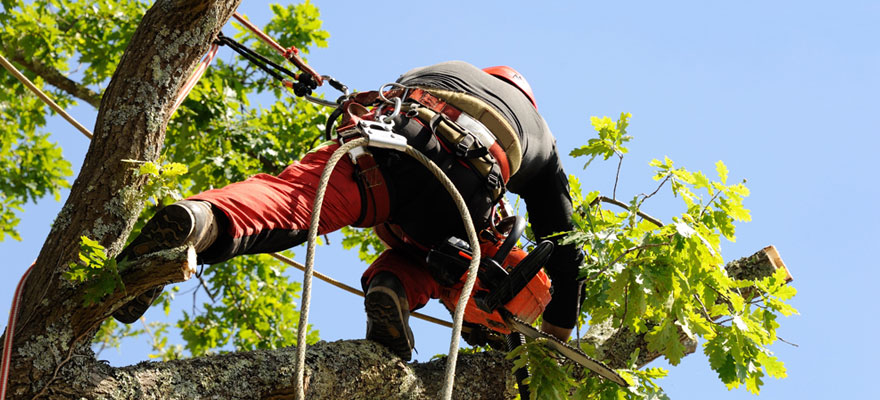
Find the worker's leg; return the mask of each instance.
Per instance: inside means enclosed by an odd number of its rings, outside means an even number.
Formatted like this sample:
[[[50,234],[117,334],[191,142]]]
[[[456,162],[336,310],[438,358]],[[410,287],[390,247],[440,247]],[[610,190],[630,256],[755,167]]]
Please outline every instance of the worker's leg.
[[[207,264],[224,261],[236,255],[262,253],[284,250],[305,241],[309,227],[312,209],[320,178],[327,161],[338,145],[333,145],[320,148],[308,154],[300,161],[294,163],[277,176],[259,174],[245,181],[232,184],[223,188],[207,191],[190,198],[209,202],[223,214],[226,223],[213,246],[200,255]],[[323,202],[319,226],[319,234],[329,233],[356,222],[361,212],[361,196],[356,179],[354,166],[348,157],[343,157],[337,165],[331,177]]]
[[[402,250],[389,249],[382,253],[371,265],[364,274],[361,281],[365,292],[365,309],[367,313],[367,339],[379,342],[406,361],[410,360],[415,341],[408,322],[410,312],[425,305],[429,299],[438,297],[439,287],[425,267],[424,261]]]
[[[207,263],[221,262],[237,255],[279,251],[299,244],[306,240],[313,205],[321,174],[328,159],[338,145],[332,145],[317,149],[287,168],[277,177],[265,174],[259,174],[247,180],[218,189],[207,191],[161,210],[145,226],[140,235],[119,255],[121,259],[188,243],[196,245],[200,262]],[[343,157],[334,170],[323,203],[319,227],[319,234],[331,232],[357,221],[361,212],[361,197],[353,165],[348,157]],[[137,320],[161,292],[161,286],[143,293],[113,314],[121,322],[130,323]]]

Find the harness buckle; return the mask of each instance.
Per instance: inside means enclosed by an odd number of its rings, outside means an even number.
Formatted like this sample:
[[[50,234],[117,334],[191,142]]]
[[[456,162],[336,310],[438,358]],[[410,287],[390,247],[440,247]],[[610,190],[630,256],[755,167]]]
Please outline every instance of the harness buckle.
[[[369,141],[369,146],[396,150],[405,151],[407,146],[407,139],[403,136],[393,132],[393,123],[374,121],[362,120],[357,123],[358,128]]]
[[[493,170],[494,171],[490,171],[486,178],[490,188],[495,189],[502,187],[502,179],[500,175]]]

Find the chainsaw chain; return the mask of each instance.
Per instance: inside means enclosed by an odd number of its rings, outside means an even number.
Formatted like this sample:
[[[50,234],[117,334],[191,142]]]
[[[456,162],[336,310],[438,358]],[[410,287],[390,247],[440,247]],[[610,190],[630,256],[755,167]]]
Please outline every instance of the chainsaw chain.
[[[549,341],[574,353],[605,370],[599,371],[574,359],[571,360],[582,365],[603,377],[612,381],[622,386],[628,386],[623,378],[615,371],[601,362],[591,357],[578,348],[573,347],[552,335],[534,327],[522,320],[518,318],[507,310],[500,309],[503,318],[511,321],[515,324],[531,328],[530,331]],[[534,339],[538,339],[525,332],[513,329]],[[565,357],[568,358],[564,353],[563,355],[557,347],[553,349]]]

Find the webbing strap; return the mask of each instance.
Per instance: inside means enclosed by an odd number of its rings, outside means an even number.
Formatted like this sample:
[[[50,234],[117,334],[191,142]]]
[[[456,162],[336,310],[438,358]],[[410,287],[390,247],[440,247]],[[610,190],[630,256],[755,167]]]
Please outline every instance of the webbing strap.
[[[411,90],[406,99],[412,100],[429,109],[447,117],[454,122],[457,122],[462,115],[469,115],[464,113],[456,107],[420,88],[416,88]],[[496,135],[494,140],[488,147],[488,151],[497,162],[503,180],[505,184],[508,182],[511,174],[510,164],[506,153],[499,143]],[[476,124],[481,122],[471,117],[470,117]],[[496,132],[490,131],[494,136]]]
[[[361,227],[371,227],[387,220],[390,214],[390,199],[388,187],[380,168],[372,154],[366,151],[357,157],[355,164],[358,170],[358,184],[362,189],[361,194],[363,197],[361,214],[356,222],[351,225]]]

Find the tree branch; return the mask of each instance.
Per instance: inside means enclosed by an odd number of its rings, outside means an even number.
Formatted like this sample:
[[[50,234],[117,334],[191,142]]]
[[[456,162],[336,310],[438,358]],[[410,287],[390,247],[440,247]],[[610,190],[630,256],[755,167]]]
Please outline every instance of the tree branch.
[[[614,368],[623,368],[628,367],[630,356],[635,349],[640,349],[639,357],[636,364],[640,368],[662,355],[657,352],[652,352],[647,349],[647,344],[644,333],[637,334],[628,330],[627,328],[615,329],[611,318],[600,324],[591,326],[581,339],[596,348],[596,355],[601,360],[605,360],[608,365]],[[736,279],[752,279],[761,278],[772,275],[777,269],[781,268],[788,271],[781,259],[777,250],[771,245],[750,256],[730,262],[725,266],[730,276]],[[696,349],[697,342],[680,331],[680,340],[685,346],[685,355],[693,353]]]
[[[21,65],[26,69],[39,76],[49,84],[68,93],[69,94],[86,102],[97,109],[100,105],[101,95],[87,87],[76,82],[67,77],[56,69],[51,67],[36,59],[29,57],[22,51],[5,48],[4,51],[10,54],[10,59]]]
[[[622,208],[629,210],[631,208],[627,204],[617,200],[603,196],[599,196],[591,202],[590,206],[593,206],[599,202],[599,201],[615,205]],[[660,227],[665,226],[660,220],[649,215],[641,211],[637,211],[637,215]]]
[[[79,237],[86,236],[101,243],[111,257],[120,251],[143,206],[141,195],[147,181],[121,160],[156,160],[161,152],[172,105],[180,88],[215,36],[239,4],[241,0],[157,0],[144,15],[101,99],[93,139],[78,176],[62,209],[57,217],[23,290],[9,378],[9,398],[30,398],[52,382],[59,384],[63,379],[54,379],[56,368],[68,369],[86,363],[86,357],[69,357],[74,351],[77,355],[88,350],[89,339],[102,319],[111,313],[114,307],[139,292],[160,282],[186,277],[179,265],[172,275],[136,268],[128,268],[121,272],[129,293],[114,293],[100,305],[82,308],[83,285],[76,285],[63,277],[68,265],[79,256]]]
[[[99,363],[90,364],[88,371],[67,369],[48,393],[76,393],[87,398],[137,399],[146,398],[214,398],[281,399],[292,398],[294,375],[292,365],[295,358],[295,346],[281,349],[241,352],[158,363],[145,362],[129,367],[115,368]],[[445,358],[424,363],[406,364],[382,346],[372,341],[357,340],[353,341],[321,342],[307,348],[307,398],[312,399],[437,399],[442,387]],[[477,354],[459,355],[454,399],[509,399],[515,396],[511,368],[513,364],[498,351]]]

